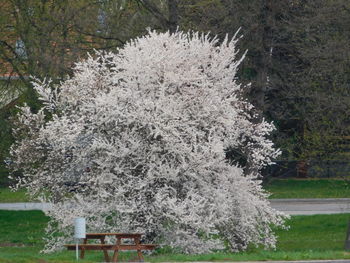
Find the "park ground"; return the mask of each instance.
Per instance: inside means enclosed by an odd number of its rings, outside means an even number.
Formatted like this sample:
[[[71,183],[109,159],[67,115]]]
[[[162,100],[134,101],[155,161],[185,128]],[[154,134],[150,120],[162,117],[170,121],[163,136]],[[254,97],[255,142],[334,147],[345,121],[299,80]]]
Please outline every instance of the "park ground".
[[[276,250],[265,250],[261,248],[249,248],[247,252],[235,253],[215,253],[203,255],[183,255],[165,248],[159,249],[152,255],[146,257],[146,261],[154,262],[177,261],[211,261],[282,260],[335,259],[350,259],[350,251],[344,251],[344,243],[350,214],[337,214],[333,215],[293,216],[288,221],[289,230],[276,229],[278,241]],[[41,211],[0,211],[0,262],[9,263],[38,263],[55,262],[60,263],[67,262],[76,262],[74,252],[68,251],[63,251],[47,255],[39,253],[44,244],[41,238],[44,234],[44,228],[48,219]],[[287,179],[285,180],[273,180],[265,187],[272,193],[271,198],[350,198],[349,184],[343,180],[307,180]],[[0,202],[9,202],[26,201],[26,197],[23,191],[14,194],[6,190],[0,190]],[[101,252],[88,252],[85,259],[78,262],[100,262],[103,258]],[[121,261],[132,261],[134,254],[126,253],[122,255]]]
[[[158,249],[155,254],[146,257],[146,261],[154,262],[185,261],[232,261],[255,260],[290,260],[313,259],[350,259],[350,252],[343,251],[346,234],[347,225],[350,214],[338,214],[334,215],[294,216],[287,222],[290,228],[289,230],[277,230],[278,241],[276,250],[265,250],[261,248],[250,248],[247,252],[237,253],[217,253],[201,255],[188,255],[178,254],[167,249]],[[15,263],[75,262],[75,254],[71,251],[64,251],[52,254],[46,255],[39,253],[43,246],[43,242],[41,239],[44,233],[44,228],[48,218],[40,211],[0,211],[0,258],[0,262],[8,263],[17,262]],[[103,256],[101,252],[89,252],[86,255],[86,259],[79,262],[98,262],[102,260]],[[133,254],[127,253],[122,255],[122,261],[132,260]]]

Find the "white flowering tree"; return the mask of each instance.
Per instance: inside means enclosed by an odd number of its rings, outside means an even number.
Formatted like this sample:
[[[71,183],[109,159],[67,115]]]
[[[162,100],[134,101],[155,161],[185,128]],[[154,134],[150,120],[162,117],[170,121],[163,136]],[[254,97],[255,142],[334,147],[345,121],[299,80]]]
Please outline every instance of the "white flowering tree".
[[[227,246],[233,251],[245,249],[249,243],[273,248],[276,240],[271,225],[283,226],[284,215],[272,209],[262,188],[257,171],[269,164],[278,152],[267,137],[274,127],[265,121],[258,123],[251,121],[252,106],[239,97],[243,87],[237,83],[235,76],[241,60],[237,60],[236,39],[219,41],[197,33],[178,32],[174,34],[149,32],[149,34],[128,43],[116,53],[99,53],[76,65],[73,76],[54,88],[49,81],[35,81],[34,85],[44,103],[43,109],[33,114],[28,107],[23,107],[15,134],[19,141],[12,147],[13,169],[22,170],[23,176],[17,179],[17,186],[27,188],[30,194],[52,204],[53,208],[45,213],[52,219],[47,228],[47,241],[46,252],[56,250],[71,239],[73,217],[86,217],[88,231],[142,232],[146,234],[146,239],[161,245],[168,245],[187,253],[201,253]],[[252,170],[226,160],[224,151],[229,148],[245,153]]]

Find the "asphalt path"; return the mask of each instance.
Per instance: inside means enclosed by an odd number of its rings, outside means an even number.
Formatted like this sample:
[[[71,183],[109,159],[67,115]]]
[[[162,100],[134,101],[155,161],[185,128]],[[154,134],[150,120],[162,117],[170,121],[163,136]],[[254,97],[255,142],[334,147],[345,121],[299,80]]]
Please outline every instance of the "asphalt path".
[[[328,198],[326,199],[274,199],[270,200],[272,207],[287,214],[292,215],[306,215],[327,214],[331,214],[350,213],[350,198]],[[46,203],[0,203],[0,210],[46,210],[50,209],[50,204]]]
[[[302,215],[325,214],[350,213],[350,198],[330,198],[326,199],[271,199],[271,206],[276,209],[291,215]]]
[[[292,215],[302,215],[325,214],[350,213],[350,198],[334,198],[330,199],[274,199],[270,200],[272,207],[287,214]],[[46,203],[0,203],[0,210],[46,210],[50,209],[50,204]]]
[[[22,202],[20,203],[0,203],[0,210],[49,210],[50,208],[50,204],[46,203],[34,203],[26,202]]]

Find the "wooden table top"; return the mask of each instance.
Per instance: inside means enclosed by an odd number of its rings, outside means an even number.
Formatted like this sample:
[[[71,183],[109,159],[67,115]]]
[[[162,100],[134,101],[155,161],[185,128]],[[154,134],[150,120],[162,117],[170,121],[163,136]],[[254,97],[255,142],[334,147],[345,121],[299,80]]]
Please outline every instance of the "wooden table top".
[[[115,236],[117,237],[128,238],[140,237],[144,234],[140,233],[87,233],[86,236],[87,238],[92,237],[109,236]]]

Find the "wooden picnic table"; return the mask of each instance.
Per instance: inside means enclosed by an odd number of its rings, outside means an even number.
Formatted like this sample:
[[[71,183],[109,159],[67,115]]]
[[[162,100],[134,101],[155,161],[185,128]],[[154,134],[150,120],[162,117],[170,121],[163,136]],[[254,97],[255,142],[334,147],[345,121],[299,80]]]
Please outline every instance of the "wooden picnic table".
[[[141,244],[140,241],[143,234],[139,233],[87,233],[83,243],[78,245],[81,250],[80,258],[84,258],[85,254],[85,250],[102,250],[104,254],[105,260],[107,262],[118,262],[118,257],[119,251],[126,250],[137,250],[138,260],[143,263],[144,259],[142,254],[142,250],[152,250],[157,246],[153,244]],[[106,244],[105,241],[106,236],[115,236],[116,240],[115,244]],[[88,239],[99,239],[101,244],[88,244]],[[64,245],[70,250],[75,250],[77,245],[72,244]],[[125,244],[121,241],[124,239],[128,239],[134,242],[131,244]],[[107,250],[114,250],[113,256],[111,261]]]

